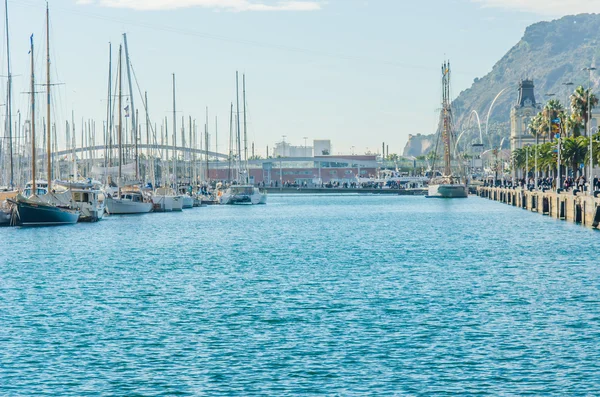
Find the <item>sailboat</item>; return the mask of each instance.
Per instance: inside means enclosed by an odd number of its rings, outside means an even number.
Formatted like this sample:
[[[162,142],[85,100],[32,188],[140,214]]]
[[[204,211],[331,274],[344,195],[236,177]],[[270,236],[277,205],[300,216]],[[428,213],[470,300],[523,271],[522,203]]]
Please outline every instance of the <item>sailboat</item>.
[[[443,198],[468,198],[468,189],[466,184],[457,176],[453,174],[451,165],[452,155],[452,142],[455,138],[453,129],[450,93],[450,85],[451,71],[449,62],[445,62],[442,66],[442,107],[440,115],[440,122],[438,136],[438,144],[441,139],[444,149],[444,168],[442,176],[439,177],[433,176],[428,187],[428,197]],[[436,169],[432,166],[432,176]]]
[[[238,172],[238,179],[240,174],[243,175],[241,180],[226,189],[220,196],[220,203],[229,205],[250,204],[248,205],[266,204],[267,200],[267,195],[258,188],[249,183],[248,154],[247,142],[246,103],[245,74],[243,77],[243,95],[244,117],[244,168],[241,173]],[[241,158],[240,120],[239,97],[239,76],[236,71],[236,90],[237,112],[237,140],[238,158]]]
[[[152,202],[147,201],[142,191],[137,187],[123,183],[122,176],[123,150],[122,152],[122,131],[123,127],[122,114],[122,46],[120,46],[119,51],[118,71],[119,93],[118,98],[119,114],[118,137],[118,143],[119,159],[117,189],[116,197],[111,196],[106,198],[106,209],[109,214],[137,214],[148,213],[152,210],[153,206]],[[127,186],[127,189],[121,189]]]
[[[47,143],[46,153],[47,163],[47,194],[37,196],[36,181],[36,161],[35,128],[35,83],[33,34],[30,39],[31,69],[31,108],[32,176],[31,197],[18,195],[14,201],[8,200],[13,203],[17,219],[17,224],[25,226],[75,224],[79,220],[80,211],[72,209],[69,196],[52,193],[51,138],[50,109],[51,100],[49,35],[49,11],[48,6],[46,10],[47,34],[47,80],[46,84],[48,104]]]
[[[14,168],[13,147],[12,124],[12,80],[10,56],[10,52],[8,8],[8,0],[5,0],[6,34],[7,56],[7,69],[8,73],[7,90],[6,123],[6,130],[8,139],[9,159],[9,184],[6,189],[0,188],[0,226],[8,226],[10,223],[12,211],[12,206],[8,203],[8,199],[15,199],[18,193],[14,185]]]

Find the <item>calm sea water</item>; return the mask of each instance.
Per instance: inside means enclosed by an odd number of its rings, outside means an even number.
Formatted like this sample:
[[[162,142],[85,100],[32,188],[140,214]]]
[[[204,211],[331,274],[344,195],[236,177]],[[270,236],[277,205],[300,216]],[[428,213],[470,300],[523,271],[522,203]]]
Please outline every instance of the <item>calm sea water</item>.
[[[268,206],[200,208],[179,213],[109,218],[98,224],[56,228],[0,229],[0,395],[13,396],[179,396],[390,395],[600,395],[600,233],[480,198],[449,201],[410,197],[349,197],[271,196]]]

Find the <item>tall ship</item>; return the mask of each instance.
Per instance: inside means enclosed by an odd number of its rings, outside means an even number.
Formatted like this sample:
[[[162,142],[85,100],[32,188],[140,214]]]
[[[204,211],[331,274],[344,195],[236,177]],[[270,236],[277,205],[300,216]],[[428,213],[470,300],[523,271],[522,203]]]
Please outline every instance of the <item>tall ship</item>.
[[[452,159],[457,157],[455,149],[456,136],[453,129],[453,125],[450,92],[451,70],[449,61],[442,64],[442,105],[439,125],[436,142],[434,159],[432,167],[432,178],[429,183],[428,190],[428,197],[443,198],[468,198],[468,191],[466,181],[461,179],[461,177],[453,173],[452,166]],[[440,143],[443,148],[443,169],[441,175],[437,172],[435,164],[438,159]]]

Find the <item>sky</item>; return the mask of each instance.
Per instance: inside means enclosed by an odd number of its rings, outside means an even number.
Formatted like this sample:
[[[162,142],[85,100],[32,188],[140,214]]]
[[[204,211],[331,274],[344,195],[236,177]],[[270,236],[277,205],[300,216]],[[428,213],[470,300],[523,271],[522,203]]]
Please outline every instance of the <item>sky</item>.
[[[567,14],[600,10],[599,0],[306,0],[50,0],[50,37],[53,89],[52,119],[58,123],[59,143],[64,141],[64,122],[74,114],[78,130],[82,120],[94,119],[99,132],[106,117],[108,90],[109,42],[112,42],[113,78],[123,32],[127,33],[131,63],[141,91],[148,93],[149,117],[159,130],[165,119],[172,126],[172,73],[176,75],[177,117],[194,118],[203,127],[208,112],[211,150],[228,152],[230,103],[236,100],[235,71],[246,74],[248,140],[255,144],[255,153],[264,156],[267,148],[282,140],[300,146],[315,139],[331,139],[334,153],[380,152],[382,141],[389,145],[389,153],[401,153],[410,134],[435,132],[440,104],[440,67],[445,58],[452,62],[454,97],[490,71],[492,67],[522,36],[527,26],[538,21],[554,19]],[[8,0],[15,116],[18,109],[23,119],[29,117],[29,35],[34,34],[36,79],[39,84],[45,82],[45,0]],[[0,59],[2,76],[6,76],[6,46],[3,42]],[[44,95],[37,94],[38,112],[45,113]],[[141,107],[141,98],[135,89],[135,107]],[[0,90],[4,98],[5,83]]]

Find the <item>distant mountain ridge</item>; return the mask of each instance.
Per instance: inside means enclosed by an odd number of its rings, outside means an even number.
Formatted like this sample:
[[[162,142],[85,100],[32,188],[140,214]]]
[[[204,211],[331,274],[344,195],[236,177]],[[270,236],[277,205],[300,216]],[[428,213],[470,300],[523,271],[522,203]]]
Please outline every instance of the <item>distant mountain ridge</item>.
[[[484,145],[498,146],[502,138],[510,136],[510,109],[516,103],[518,83],[523,79],[530,78],[534,80],[536,101],[542,103],[548,99],[544,94],[551,93],[564,104],[568,96],[577,85],[588,85],[588,72],[581,69],[598,65],[599,70],[592,77],[592,88],[598,88],[600,72],[600,51],[600,14],[582,14],[564,17],[553,21],[535,23],[527,28],[522,39],[499,60],[488,74],[481,78],[476,78],[472,86],[460,93],[453,103],[455,127],[458,134],[465,130],[461,143],[465,144],[479,142],[479,133],[475,117],[471,117],[473,109],[479,114],[484,132],[486,119],[490,105],[498,93],[505,89],[494,105],[490,118],[490,137],[484,137]],[[574,83],[574,87],[563,85],[570,82]]]

